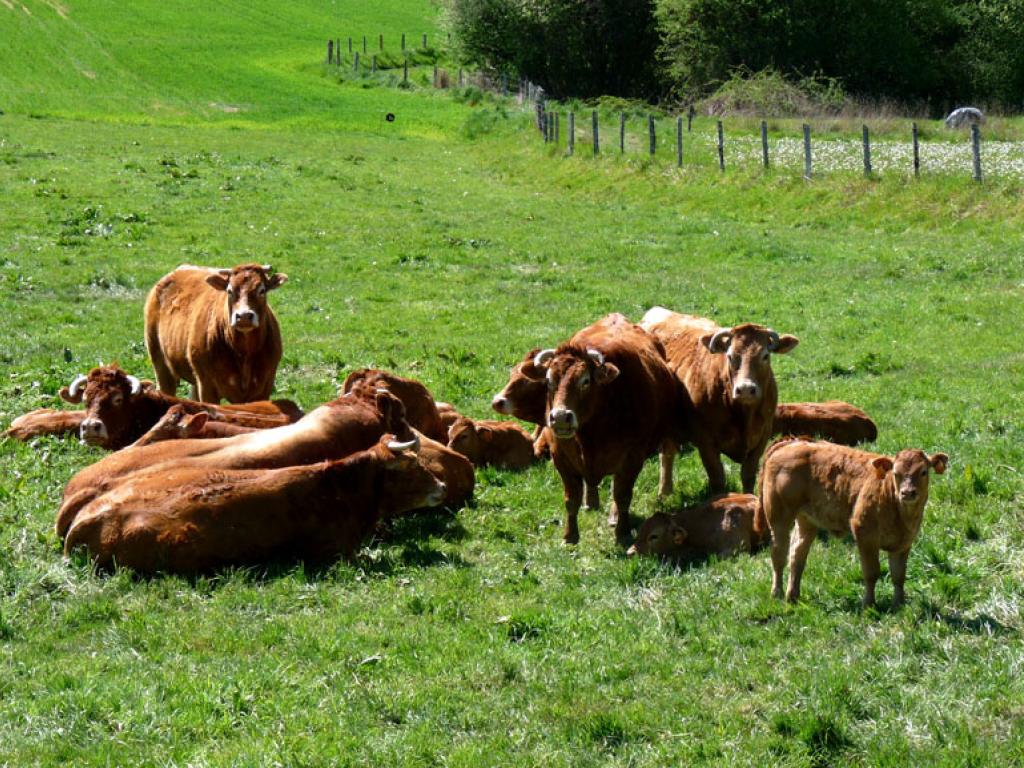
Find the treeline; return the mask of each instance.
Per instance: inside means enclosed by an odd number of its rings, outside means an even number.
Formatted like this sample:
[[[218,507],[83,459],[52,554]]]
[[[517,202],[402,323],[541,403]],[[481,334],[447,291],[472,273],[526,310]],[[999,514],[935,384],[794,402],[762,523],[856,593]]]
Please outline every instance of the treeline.
[[[694,99],[707,96],[740,72],[774,71],[793,82],[821,79],[839,82],[845,92],[859,98],[925,104],[937,112],[969,101],[1019,111],[1024,102],[1024,0],[445,0],[447,24],[463,56],[481,65],[532,79],[557,97],[623,96],[650,99]]]

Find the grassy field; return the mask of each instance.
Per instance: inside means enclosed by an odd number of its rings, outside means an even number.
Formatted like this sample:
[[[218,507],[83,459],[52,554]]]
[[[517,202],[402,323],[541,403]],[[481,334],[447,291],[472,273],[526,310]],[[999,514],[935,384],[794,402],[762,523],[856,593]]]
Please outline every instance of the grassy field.
[[[1018,183],[948,178],[862,180],[856,173],[830,175],[808,184],[792,174],[719,173],[700,165],[678,172],[638,159],[550,158],[514,106],[337,77],[321,63],[325,37],[434,30],[435,9],[423,0],[380,3],[221,3],[183,14],[167,3],[0,2],[0,146],[0,426],[30,408],[54,406],[58,387],[102,359],[150,375],[141,333],[141,303],[151,283],[179,263],[271,262],[291,279],[272,299],[286,339],[277,392],[310,408],[332,395],[353,367],[378,366],[416,377],[469,415],[484,418],[512,363],[533,346],[553,344],[611,310],[637,317],[653,303],[708,315],[726,324],[753,319],[802,338],[799,348],[775,364],[783,400],[842,398],[865,408],[879,424],[879,452],[912,446],[951,454],[950,472],[934,480],[924,530],[910,557],[907,607],[891,611],[891,585],[880,585],[880,610],[862,612],[857,554],[847,540],[817,543],[810,555],[801,605],[771,602],[768,553],[681,569],[623,557],[600,513],[583,513],[579,547],[561,546],[561,485],[549,465],[521,473],[481,471],[475,502],[464,510],[396,523],[351,561],[314,573],[292,563],[186,579],[94,575],[84,561],[63,562],[51,525],[66,481],[101,453],[68,440],[0,444],[0,766],[57,765],[544,765],[1017,765],[1024,759],[1024,515],[1024,353],[1016,327],[1024,313],[1024,205]],[[692,453],[679,462],[675,505],[703,498],[706,479]],[[640,478],[634,511],[643,516],[659,508],[654,461]]]

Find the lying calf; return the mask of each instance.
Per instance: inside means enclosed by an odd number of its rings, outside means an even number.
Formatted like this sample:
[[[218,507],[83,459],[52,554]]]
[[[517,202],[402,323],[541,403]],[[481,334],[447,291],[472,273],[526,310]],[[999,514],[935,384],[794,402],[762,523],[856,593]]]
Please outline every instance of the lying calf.
[[[278,556],[293,556],[316,561],[352,555],[381,516],[440,503],[446,487],[419,463],[411,450],[417,442],[397,443],[387,434],[377,445],[340,460],[275,469],[223,470],[206,467],[176,468],[128,482],[115,489],[74,520],[65,539],[65,554],[83,548],[100,569],[116,565],[144,572],[197,573],[228,564],[261,563]]]
[[[773,434],[780,435],[799,436],[803,435],[818,437],[834,443],[854,446],[862,442],[874,441],[877,437],[877,427],[871,418],[862,410],[848,403],[833,400],[821,403],[816,402],[777,404],[773,422]]]
[[[171,407],[163,417],[147,432],[130,446],[135,448],[166,440],[181,439],[208,439],[233,436],[258,431],[257,427],[248,427],[222,421],[213,420],[209,414],[204,412],[189,414],[181,404]]]
[[[535,460],[533,439],[523,428],[511,422],[490,420],[474,421],[463,416],[454,422],[448,429],[448,447],[467,457],[476,466],[492,465],[512,469],[522,469],[532,464]]]
[[[782,580],[788,552],[790,571],[786,600],[796,601],[800,594],[800,583],[808,552],[820,527],[840,536],[851,531],[859,551],[865,587],[863,604],[870,607],[875,601],[875,586],[880,573],[879,550],[889,552],[890,575],[894,585],[894,607],[904,602],[904,583],[909,550],[920,529],[929,488],[929,469],[942,474],[949,461],[944,452],[928,456],[922,450],[906,449],[891,458],[825,442],[815,442],[799,439],[784,439],[771,446],[766,454],[761,480],[761,504],[772,535],[773,596],[782,599]],[[799,530],[790,553],[790,537],[794,522]]]
[[[692,560],[713,555],[723,558],[754,550],[759,542],[754,530],[754,521],[758,501],[756,495],[732,493],[717,497],[703,504],[685,509],[674,514],[656,513],[643,523],[638,532],[635,543],[627,551],[627,555],[648,554],[678,561]]]

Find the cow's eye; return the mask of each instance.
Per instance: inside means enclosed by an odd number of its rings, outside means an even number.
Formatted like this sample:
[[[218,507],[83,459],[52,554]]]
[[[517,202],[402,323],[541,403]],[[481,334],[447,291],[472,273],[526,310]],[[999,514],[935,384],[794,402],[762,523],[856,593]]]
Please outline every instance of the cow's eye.
[[[731,367],[735,369],[739,367],[741,361],[739,355],[729,355],[729,363]]]
[[[119,394],[112,397],[112,403],[115,407],[121,405],[123,401],[123,396]]]
[[[651,544],[655,542],[660,538],[660,534],[656,533],[657,532],[653,532],[648,536],[648,540]]]
[[[228,286],[226,290],[228,297],[233,299],[235,296],[235,292],[233,288],[234,287]]]
[[[580,385],[582,389],[588,388],[590,384],[590,376],[583,376],[580,380]]]
[[[762,358],[762,361],[768,361],[770,357],[770,351],[766,350],[762,353],[761,360]]]
[[[258,296],[264,296],[267,290],[265,286],[260,286],[257,292]]]
[[[920,477],[925,478],[928,474],[928,468],[921,470],[920,475]]]

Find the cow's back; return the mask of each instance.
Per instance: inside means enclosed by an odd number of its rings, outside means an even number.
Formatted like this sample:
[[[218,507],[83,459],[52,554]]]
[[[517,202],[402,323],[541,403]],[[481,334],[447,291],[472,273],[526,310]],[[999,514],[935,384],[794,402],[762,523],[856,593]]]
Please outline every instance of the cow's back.
[[[223,302],[223,295],[206,283],[206,279],[215,270],[183,266],[164,276],[152,288],[146,300],[144,316],[147,338],[156,337],[159,341],[158,350],[150,349],[151,357],[158,352],[170,369],[180,378],[196,383],[189,359],[189,351],[198,345],[211,343],[210,335],[215,334],[214,326]]]

